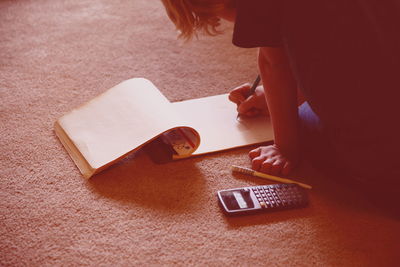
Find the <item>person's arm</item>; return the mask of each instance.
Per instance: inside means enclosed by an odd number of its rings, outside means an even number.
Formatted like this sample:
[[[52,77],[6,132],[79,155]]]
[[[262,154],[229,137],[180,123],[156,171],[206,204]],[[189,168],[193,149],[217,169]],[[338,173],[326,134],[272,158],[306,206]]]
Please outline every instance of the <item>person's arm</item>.
[[[262,147],[252,150],[249,154],[252,159],[252,165],[253,169],[263,172],[275,174],[287,174],[297,162],[299,157],[298,120],[297,85],[292,73],[284,48],[261,47],[259,51],[258,64],[264,87],[266,99],[274,131],[275,139],[274,145]]]

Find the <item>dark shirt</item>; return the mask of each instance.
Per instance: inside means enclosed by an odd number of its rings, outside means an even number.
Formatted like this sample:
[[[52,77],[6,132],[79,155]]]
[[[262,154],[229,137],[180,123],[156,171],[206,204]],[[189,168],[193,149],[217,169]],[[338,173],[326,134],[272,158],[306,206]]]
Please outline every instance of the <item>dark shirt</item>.
[[[400,85],[400,1],[396,0],[277,0],[236,0],[237,14],[232,42],[239,47],[283,46],[286,50],[298,85],[315,113],[317,114],[338,150],[348,162],[354,161],[359,169],[370,164],[381,164],[381,169],[399,169],[399,164],[390,158],[398,158],[400,133],[398,124]],[[387,159],[378,159],[383,156]]]

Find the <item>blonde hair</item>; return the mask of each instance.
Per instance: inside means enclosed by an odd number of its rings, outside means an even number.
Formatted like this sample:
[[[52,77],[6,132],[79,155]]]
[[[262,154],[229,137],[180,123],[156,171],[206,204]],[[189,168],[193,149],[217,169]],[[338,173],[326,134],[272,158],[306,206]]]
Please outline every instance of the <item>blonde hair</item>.
[[[198,32],[203,32],[209,35],[216,35],[222,33],[217,29],[220,24],[220,20],[217,15],[217,13],[225,9],[225,8],[231,0],[222,0],[218,1],[214,0],[161,0],[167,12],[168,16],[180,32],[179,37],[188,40],[197,35]]]

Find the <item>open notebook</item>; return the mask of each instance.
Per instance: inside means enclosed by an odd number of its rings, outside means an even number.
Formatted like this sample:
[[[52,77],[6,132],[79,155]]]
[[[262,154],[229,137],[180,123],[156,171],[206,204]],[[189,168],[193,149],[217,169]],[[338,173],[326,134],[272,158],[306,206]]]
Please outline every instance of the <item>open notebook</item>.
[[[226,94],[195,99],[180,102],[170,103],[164,95],[148,80],[141,78],[135,78],[123,82],[105,92],[82,106],[73,110],[55,122],[55,132],[84,177],[88,178],[101,171],[130,153],[142,148],[147,144],[155,140],[160,140],[174,148],[173,159],[177,159],[259,143],[272,140],[273,136],[272,128],[268,118],[264,116],[253,118],[244,118],[237,120],[236,104],[230,102]]]

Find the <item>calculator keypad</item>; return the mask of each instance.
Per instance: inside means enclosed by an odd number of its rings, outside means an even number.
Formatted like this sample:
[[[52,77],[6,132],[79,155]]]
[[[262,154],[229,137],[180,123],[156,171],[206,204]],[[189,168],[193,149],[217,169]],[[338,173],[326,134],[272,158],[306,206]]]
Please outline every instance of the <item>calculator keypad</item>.
[[[271,185],[256,186],[251,188],[260,204],[261,207],[266,209],[277,208],[281,208],[303,206],[306,202],[305,195],[302,188],[301,188],[295,184],[275,184]]]

